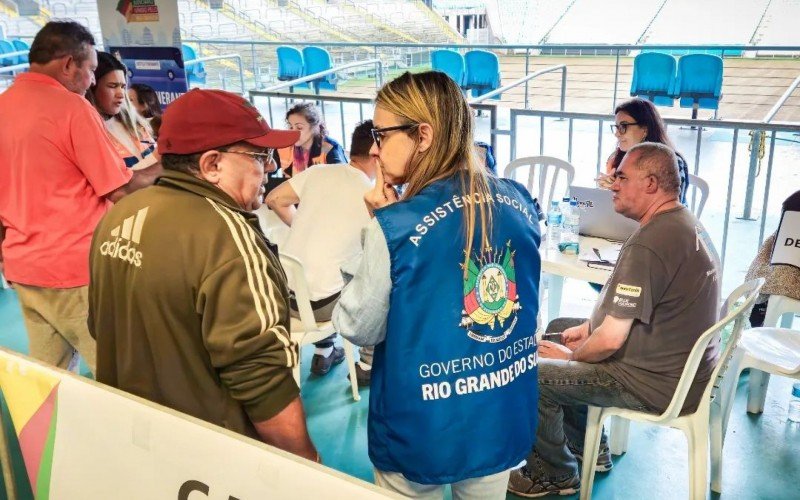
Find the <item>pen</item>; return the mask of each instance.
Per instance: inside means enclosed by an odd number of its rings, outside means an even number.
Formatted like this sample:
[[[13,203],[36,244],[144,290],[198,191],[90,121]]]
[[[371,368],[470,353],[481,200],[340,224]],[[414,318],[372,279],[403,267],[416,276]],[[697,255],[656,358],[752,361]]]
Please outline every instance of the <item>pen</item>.
[[[598,249],[596,248],[592,248],[593,251],[600,261],[605,261],[601,255]]]

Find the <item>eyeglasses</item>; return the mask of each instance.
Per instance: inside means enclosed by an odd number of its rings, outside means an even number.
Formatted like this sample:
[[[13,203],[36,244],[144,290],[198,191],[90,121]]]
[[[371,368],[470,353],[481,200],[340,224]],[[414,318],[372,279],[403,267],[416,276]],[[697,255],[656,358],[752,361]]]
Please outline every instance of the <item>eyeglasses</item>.
[[[618,130],[621,135],[622,135],[626,133],[629,126],[634,125],[639,125],[638,122],[633,122],[629,123],[623,122],[622,123],[616,124],[611,124],[610,127],[612,133],[616,133]]]
[[[381,143],[385,136],[386,132],[397,130],[407,130],[415,128],[419,126],[418,122],[409,124],[380,128],[375,128],[371,129],[371,134],[376,146],[380,149],[381,147]]]
[[[223,152],[239,154],[245,155],[249,156],[254,159],[263,167],[275,159],[273,157],[274,148],[268,148],[263,152],[259,153],[253,152],[239,151],[223,150]]]

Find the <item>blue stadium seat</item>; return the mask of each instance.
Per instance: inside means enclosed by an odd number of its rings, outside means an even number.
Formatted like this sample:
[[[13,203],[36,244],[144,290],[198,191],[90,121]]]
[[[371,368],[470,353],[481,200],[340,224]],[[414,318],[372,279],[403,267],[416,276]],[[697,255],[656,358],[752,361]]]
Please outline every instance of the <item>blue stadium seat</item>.
[[[186,44],[182,44],[182,51],[184,62],[184,66],[188,85],[196,84],[205,85],[207,75],[205,65],[203,62],[197,63],[190,66],[186,66],[186,62],[198,59],[197,53],[195,51],[192,47]]]
[[[672,107],[674,103],[673,90],[676,78],[676,59],[671,55],[655,52],[647,52],[638,54],[634,60],[633,75],[630,92],[630,96],[639,96],[651,100],[654,104]]]
[[[305,75],[307,76],[333,68],[330,55],[327,50],[314,46],[303,47],[303,58],[305,62]],[[333,90],[337,90],[337,78],[335,74],[330,75],[311,81],[314,87],[315,93],[319,94],[321,89]]]
[[[19,39],[14,39],[10,41],[14,47],[15,51],[30,51],[30,46],[26,41]],[[23,56],[19,56],[20,63],[29,63],[29,58],[27,54]]]
[[[721,92],[723,76],[723,59],[717,56],[706,54],[689,54],[681,57],[678,62],[678,68],[674,90],[674,96],[680,99],[680,106],[684,108],[693,108],[692,119],[696,118],[698,108],[717,110],[722,96]]]
[[[7,40],[0,39],[0,55],[16,52],[16,50],[11,42]],[[0,66],[11,66],[15,65],[20,64],[19,57],[15,56],[11,57],[4,57],[0,58]]]
[[[466,72],[465,65],[465,59],[459,52],[448,49],[440,49],[431,52],[431,62],[433,70],[443,72],[452,78],[459,86],[463,86]]]
[[[494,53],[481,50],[470,50],[465,55],[466,74],[463,88],[472,90],[472,96],[477,97],[487,93],[500,87],[500,82],[501,78],[498,58]],[[493,99],[501,99],[499,95]]]

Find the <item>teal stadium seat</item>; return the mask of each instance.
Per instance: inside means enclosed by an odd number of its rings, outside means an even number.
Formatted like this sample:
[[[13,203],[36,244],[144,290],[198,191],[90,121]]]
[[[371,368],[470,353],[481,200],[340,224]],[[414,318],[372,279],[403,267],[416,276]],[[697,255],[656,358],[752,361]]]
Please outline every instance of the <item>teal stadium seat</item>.
[[[630,96],[637,96],[648,99],[657,105],[666,106],[674,106],[673,88],[675,84],[677,61],[672,55],[655,52],[646,52],[638,54],[634,60],[633,75],[630,92]]]
[[[722,97],[721,93],[723,77],[723,61],[721,57],[708,54],[690,54],[681,57],[678,62],[678,68],[673,95],[680,100],[680,107],[685,108],[693,108],[692,118],[696,119],[698,108],[717,110],[719,106],[719,102]]]
[[[333,68],[330,55],[327,50],[314,46],[303,47],[303,57],[305,64],[305,75],[307,76]],[[314,88],[315,93],[319,94],[321,89],[332,90],[337,90],[337,77],[334,73],[329,75],[315,80],[311,82]]]
[[[16,52],[17,51],[30,51],[30,45],[23,40],[19,39],[12,39],[11,42]],[[29,58],[27,54],[19,57],[20,63],[29,63]]]
[[[499,67],[499,60],[495,53],[481,50],[470,50],[465,55],[466,77],[465,75],[464,89],[472,89],[472,96],[477,97],[487,93],[500,87],[501,77]],[[500,100],[500,94],[492,98]]]
[[[201,62],[190,65],[185,64],[189,61],[198,59],[197,53],[195,51],[192,47],[186,44],[182,44],[182,51],[184,62],[184,66],[188,85],[191,86],[193,84],[205,85],[207,74],[205,64]]]
[[[433,70],[442,72],[446,74],[460,86],[464,85],[466,71],[465,61],[464,57],[458,51],[447,49],[439,49],[431,52],[431,64]]]
[[[278,74],[277,79],[280,81],[288,81],[300,78],[306,75],[303,56],[300,50],[290,46],[279,46],[276,50],[278,61]],[[307,83],[291,86],[290,91],[292,91],[296,88],[310,88]]]
[[[16,52],[16,50],[11,42],[7,40],[0,40],[0,56],[11,53]],[[0,58],[0,66],[12,66],[20,64],[19,57],[15,56],[8,57],[4,57]]]

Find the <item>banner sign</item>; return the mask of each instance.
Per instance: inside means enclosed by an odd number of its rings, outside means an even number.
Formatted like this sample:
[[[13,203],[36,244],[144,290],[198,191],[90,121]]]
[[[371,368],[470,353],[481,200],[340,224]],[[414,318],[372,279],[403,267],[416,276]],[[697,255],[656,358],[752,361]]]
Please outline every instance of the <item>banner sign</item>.
[[[185,75],[177,4],[176,0],[110,0],[98,2],[98,10],[105,49],[117,56],[128,67],[128,84],[147,84],[155,90],[163,107],[188,90],[187,80]]]
[[[213,499],[240,500],[267,498],[303,498],[354,499],[399,498],[386,490],[232,432],[65,371],[50,367],[0,348],[0,388],[7,402],[35,499],[78,498],[88,500],[145,498],[187,500]]]
[[[771,265],[775,264],[790,265],[800,269],[800,212],[786,210],[783,214],[777,234],[773,250]]]

